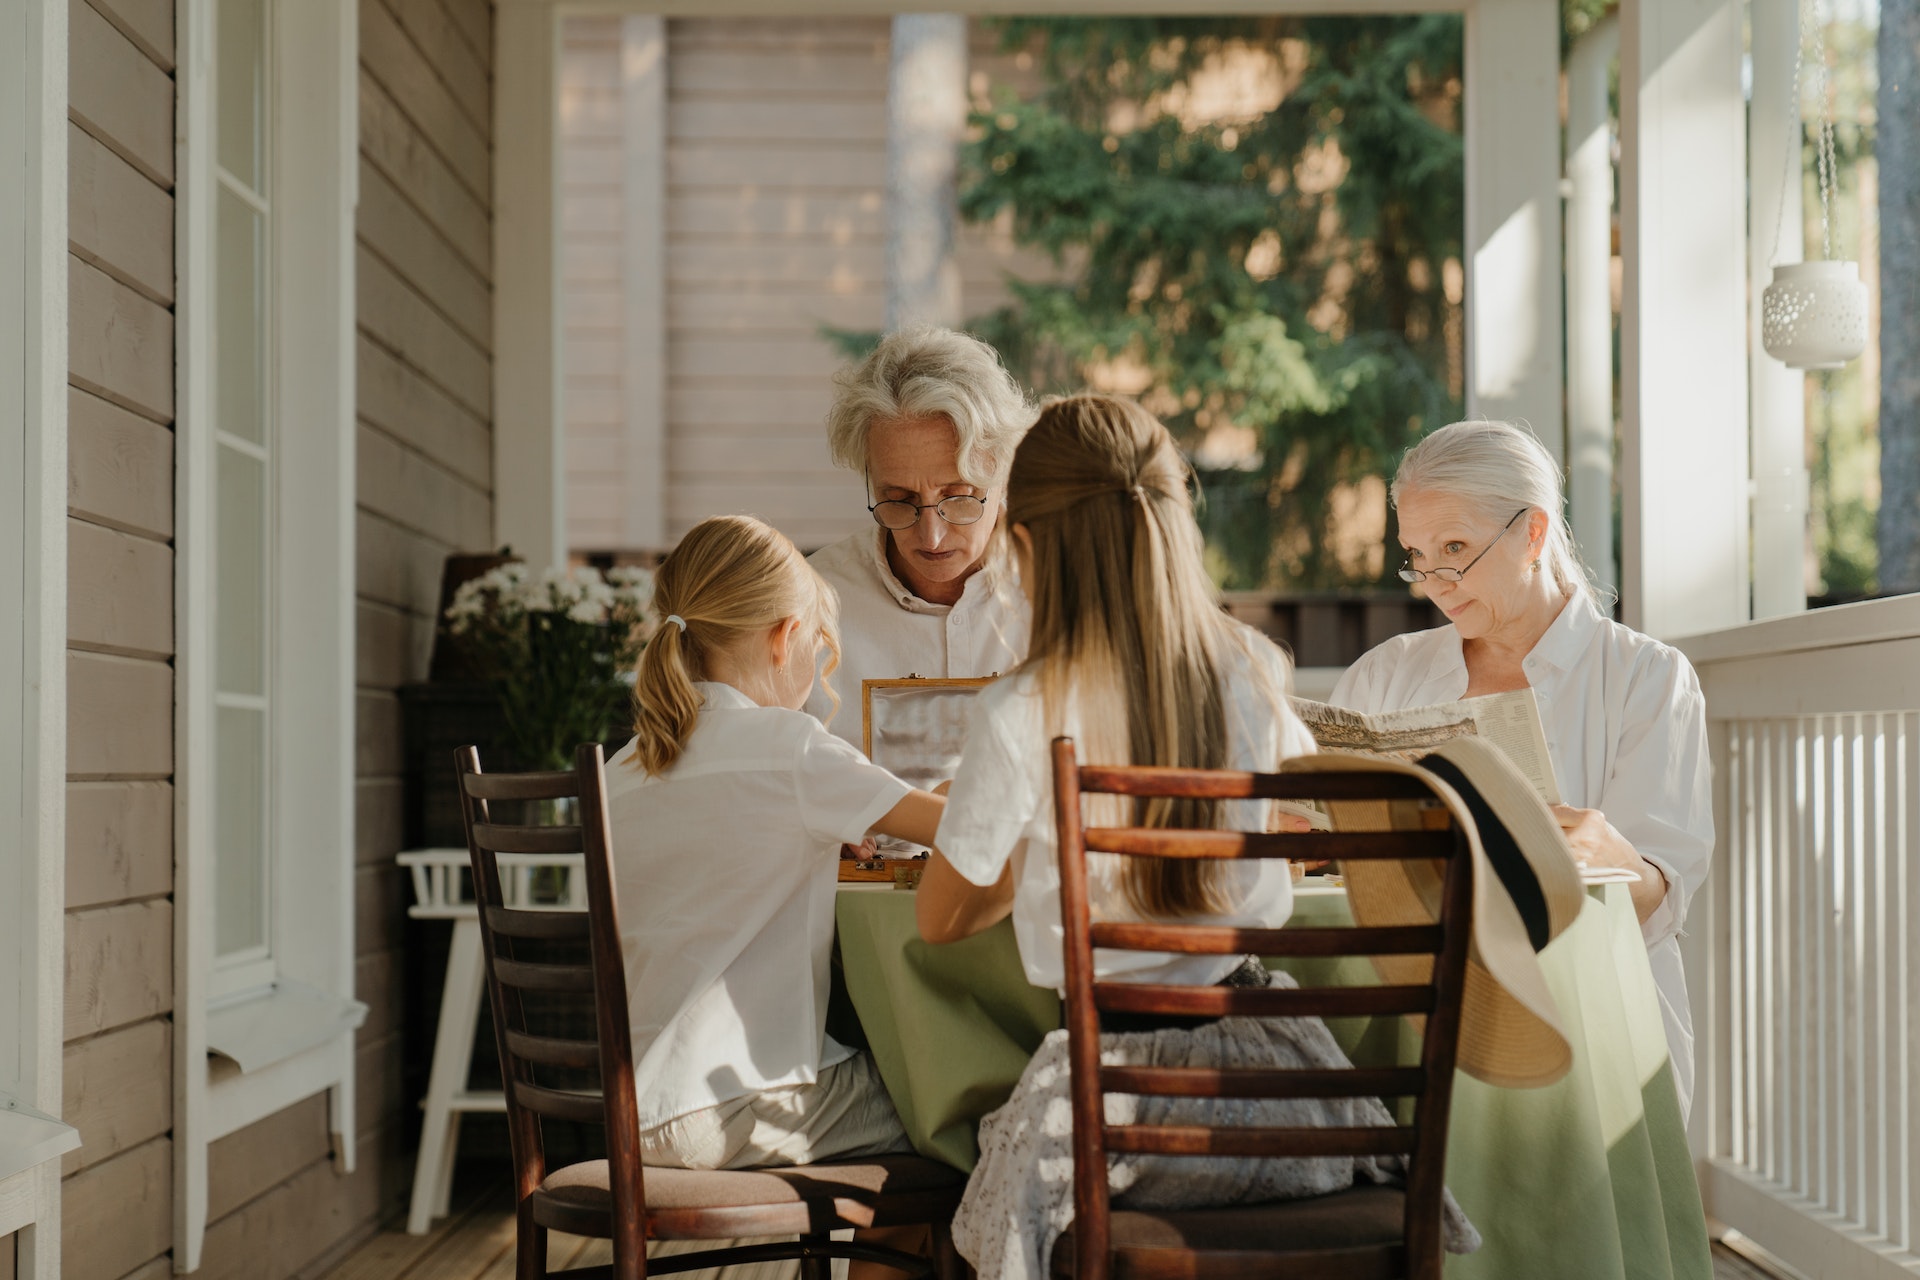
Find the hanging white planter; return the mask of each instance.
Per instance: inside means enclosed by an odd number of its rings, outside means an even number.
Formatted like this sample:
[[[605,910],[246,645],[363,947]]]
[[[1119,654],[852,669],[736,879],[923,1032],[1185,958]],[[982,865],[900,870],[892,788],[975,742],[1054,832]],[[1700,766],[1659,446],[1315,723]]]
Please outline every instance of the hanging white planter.
[[[1762,294],[1762,339],[1766,352],[1789,367],[1799,369],[1838,369],[1864,351],[1868,334],[1868,291],[1855,262],[1823,260],[1774,266],[1773,279]]]

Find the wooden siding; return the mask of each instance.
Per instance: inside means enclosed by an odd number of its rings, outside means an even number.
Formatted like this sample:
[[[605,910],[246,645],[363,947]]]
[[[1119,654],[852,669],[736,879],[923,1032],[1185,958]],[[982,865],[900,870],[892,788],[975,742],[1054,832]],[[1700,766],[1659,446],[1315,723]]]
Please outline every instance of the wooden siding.
[[[237,1164],[275,1156],[283,1169],[307,1161],[272,1194],[236,1213],[219,1251],[242,1265],[219,1276],[319,1275],[407,1202],[418,1123],[417,1098],[406,1094],[402,1031],[407,1024],[403,930],[408,887],[392,860],[403,845],[398,686],[426,676],[443,562],[448,552],[487,550],[492,540],[492,12],[488,0],[361,0],[361,169],[357,227],[359,280],[357,374],[357,798],[355,832],[356,996],[370,1007],[356,1040],[358,1171],[344,1182],[330,1173],[323,1113],[283,1114],[284,1137],[235,1154]]]
[[[822,328],[872,332],[883,324],[885,299],[885,157],[889,24],[886,19],[673,19],[667,34],[667,161],[664,239],[667,268],[667,518],[669,539],[709,514],[743,510],[764,516],[809,548],[864,526],[857,479],[832,467],[822,432],[832,373],[843,361]],[[569,540],[576,551],[617,549],[626,483],[623,414],[620,20],[581,17],[565,27],[562,85],[563,265]],[[1005,273],[1039,277],[1052,269],[1043,257],[1014,249],[1005,228],[965,227],[957,251],[965,315],[979,315],[1006,301]],[[976,25],[971,39],[975,86],[1032,78],[997,50],[997,36]]]
[[[64,1162],[64,1273],[76,1280],[156,1280],[171,1273],[173,730],[174,105],[172,0],[73,0],[69,156],[71,334],[69,612],[70,643],[65,1109],[85,1140]],[[402,881],[390,863],[401,842],[396,686],[424,674],[441,561],[449,550],[485,548],[491,538],[490,10],[486,0],[364,0],[360,7],[362,135],[359,208],[358,493],[360,777],[356,821],[357,993],[372,1009],[357,1043],[359,1171],[342,1178],[330,1157],[325,1098],[310,1098],[214,1144],[209,1154],[210,1212],[201,1276],[265,1280],[324,1271],[404,1203],[410,1172],[411,1109],[402,1090]],[[0,1280],[12,1274],[12,1239],[5,1240]]]
[[[174,166],[173,5],[165,0],[74,0],[70,5],[69,247],[69,734],[64,1109],[85,1144],[63,1160],[63,1273],[74,1280],[109,1280],[170,1270],[172,1192],[171,1127],[173,650]],[[12,1275],[11,1240],[0,1276]]]
[[[402,1083],[404,881],[391,860],[402,846],[397,688],[425,675],[442,562],[450,551],[484,549],[491,539],[491,14],[487,0],[360,0],[360,197],[357,213],[356,659],[358,720],[355,902],[356,994],[371,1010],[356,1039],[358,1169],[341,1177],[331,1157],[325,1098],[310,1098],[214,1144],[209,1153],[209,1222],[201,1275],[216,1280],[320,1274],[403,1207],[410,1183],[414,1119]]]

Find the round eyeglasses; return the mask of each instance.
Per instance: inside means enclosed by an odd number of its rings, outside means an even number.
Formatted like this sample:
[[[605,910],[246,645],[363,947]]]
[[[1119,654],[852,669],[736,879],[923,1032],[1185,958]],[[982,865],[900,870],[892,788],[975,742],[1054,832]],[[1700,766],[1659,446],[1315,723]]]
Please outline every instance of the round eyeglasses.
[[[977,522],[987,513],[987,501],[983,498],[971,495],[951,495],[931,504],[917,504],[903,500],[884,500],[869,505],[868,510],[882,527],[895,531],[911,528],[919,521],[921,511],[932,509],[949,525],[968,525]]]
[[[1485,548],[1462,568],[1442,567],[1427,571],[1415,570],[1404,565],[1396,574],[1402,581],[1412,584],[1421,582],[1430,577],[1453,583],[1461,581],[1466,573],[1494,546],[1517,519],[1530,508],[1522,508],[1514,514],[1495,537]]]

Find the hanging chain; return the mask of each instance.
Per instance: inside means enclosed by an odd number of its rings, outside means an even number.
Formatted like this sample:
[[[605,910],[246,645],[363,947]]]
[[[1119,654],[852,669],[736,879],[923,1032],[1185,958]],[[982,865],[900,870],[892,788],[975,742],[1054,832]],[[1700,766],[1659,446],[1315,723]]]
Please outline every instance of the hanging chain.
[[[1820,107],[1820,125],[1817,154],[1817,166],[1821,204],[1823,258],[1832,261],[1831,208],[1835,179],[1834,128],[1829,75],[1820,0],[1813,0],[1814,32],[1815,85]]]

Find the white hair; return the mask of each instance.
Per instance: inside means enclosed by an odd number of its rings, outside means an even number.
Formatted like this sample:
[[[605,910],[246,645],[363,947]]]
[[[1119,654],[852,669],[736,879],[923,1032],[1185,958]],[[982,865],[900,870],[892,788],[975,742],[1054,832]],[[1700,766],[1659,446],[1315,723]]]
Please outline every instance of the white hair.
[[[1548,516],[1548,525],[1540,560],[1550,571],[1563,594],[1583,593],[1604,615],[1611,608],[1576,549],[1565,514],[1560,468],[1530,430],[1507,422],[1473,421],[1449,424],[1428,434],[1402,458],[1389,491],[1396,510],[1406,491],[1448,495],[1462,501],[1494,524],[1510,519],[1519,508],[1539,509]]]
[[[890,334],[860,363],[834,375],[837,392],[826,421],[830,452],[837,465],[865,474],[869,471],[869,438],[875,422],[943,416],[957,431],[958,472],[965,481],[987,489],[1003,476],[1019,443],[1038,412],[990,346],[969,335],[949,329],[921,325]]]

